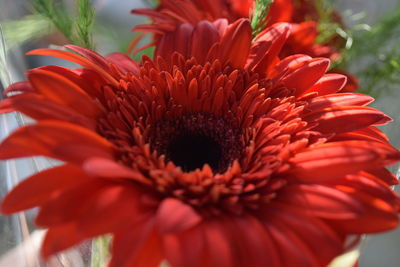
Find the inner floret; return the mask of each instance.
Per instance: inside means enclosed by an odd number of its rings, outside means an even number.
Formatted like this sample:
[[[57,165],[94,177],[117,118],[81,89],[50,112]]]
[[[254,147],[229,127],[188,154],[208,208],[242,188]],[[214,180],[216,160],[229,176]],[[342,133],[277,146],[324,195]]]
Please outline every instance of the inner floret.
[[[214,173],[224,173],[233,161],[240,158],[244,147],[241,133],[235,122],[224,118],[220,118],[208,113],[193,113],[186,114],[177,118],[159,121],[153,128],[150,143],[152,149],[166,156],[167,161],[172,161],[175,165],[180,167],[183,171],[188,172],[202,168],[206,163],[210,166]]]

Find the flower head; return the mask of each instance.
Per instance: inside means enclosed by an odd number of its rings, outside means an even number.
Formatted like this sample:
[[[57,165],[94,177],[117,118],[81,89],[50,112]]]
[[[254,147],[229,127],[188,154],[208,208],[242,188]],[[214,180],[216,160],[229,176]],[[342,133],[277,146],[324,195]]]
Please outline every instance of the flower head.
[[[284,44],[279,55],[281,58],[297,54],[304,54],[313,57],[324,57],[329,58],[333,61],[340,59],[341,55],[340,51],[344,46],[344,40],[336,33],[322,42],[317,42],[317,38],[320,33],[318,29],[320,20],[318,1],[312,0],[303,0],[299,1],[289,0],[274,0],[271,5],[268,13],[266,25],[270,26],[278,22],[288,22],[292,23],[292,29],[289,37]],[[134,9],[131,13],[148,16],[153,20],[153,24],[138,25],[134,27],[134,31],[138,31],[149,32],[154,34],[156,45],[162,35],[168,32],[174,31],[179,24],[189,24],[194,25],[202,20],[214,21],[223,18],[231,23],[240,18],[249,18],[249,13],[253,8],[254,0],[219,0],[215,1],[181,0],[162,0],[156,10],[148,9]],[[355,91],[358,87],[358,82],[355,77],[345,72],[339,71],[348,77],[347,83],[342,89],[343,92]],[[332,22],[344,27],[340,17],[335,11],[331,11],[327,15]],[[136,38],[133,43],[133,47],[136,43]],[[145,48],[145,46],[138,49]]]
[[[391,121],[384,113],[366,106],[373,100],[368,96],[351,93],[336,94],[346,82],[345,75],[325,73],[329,65],[329,59],[295,55],[280,60],[277,56],[290,32],[290,24],[280,23],[267,28],[253,41],[250,24],[247,19],[240,19],[229,25],[226,20],[202,21],[195,25],[181,24],[173,31],[162,36],[153,60],[145,56],[139,64],[120,54],[113,54],[105,58],[89,50],[74,46],[66,46],[77,53],[45,49],[33,50],[30,54],[57,56],[82,65],[83,69],[70,69],[52,66],[41,67],[28,72],[28,81],[12,85],[7,92],[19,92],[0,103],[2,111],[18,110],[38,121],[19,129],[0,144],[0,159],[41,155],[64,161],[64,165],[40,172],[20,183],[2,202],[2,212],[7,214],[39,206],[36,224],[48,228],[42,251],[46,257],[94,236],[111,233],[113,237],[111,266],[157,266],[164,258],[173,266],[324,266],[347,249],[347,242],[351,236],[394,229],[398,224],[399,197],[388,187],[398,181],[384,167],[399,161],[400,153],[389,144],[386,136],[374,126]]]

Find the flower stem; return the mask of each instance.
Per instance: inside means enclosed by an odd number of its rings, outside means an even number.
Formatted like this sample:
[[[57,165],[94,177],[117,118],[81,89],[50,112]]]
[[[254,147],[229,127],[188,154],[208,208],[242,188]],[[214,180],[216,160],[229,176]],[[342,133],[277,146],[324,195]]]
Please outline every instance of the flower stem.
[[[108,262],[110,254],[109,249],[111,238],[109,235],[105,235],[107,236],[102,236],[97,238],[92,241],[91,265],[91,267],[103,267]]]

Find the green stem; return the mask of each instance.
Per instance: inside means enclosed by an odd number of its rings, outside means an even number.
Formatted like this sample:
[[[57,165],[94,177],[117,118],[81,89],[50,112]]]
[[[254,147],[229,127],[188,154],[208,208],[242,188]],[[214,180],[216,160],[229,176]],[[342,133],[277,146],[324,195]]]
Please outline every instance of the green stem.
[[[107,235],[107,236],[98,237],[92,241],[91,265],[91,267],[104,267],[107,262],[108,262],[110,255],[109,249],[111,240],[111,237]]]

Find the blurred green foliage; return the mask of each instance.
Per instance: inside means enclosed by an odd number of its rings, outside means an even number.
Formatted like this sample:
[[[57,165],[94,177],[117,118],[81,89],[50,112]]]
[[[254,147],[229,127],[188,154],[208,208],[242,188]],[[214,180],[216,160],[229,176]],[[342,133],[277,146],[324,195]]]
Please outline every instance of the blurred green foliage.
[[[372,25],[368,26],[364,24],[358,24],[345,32],[351,40],[351,46],[347,47],[343,52],[343,56],[341,61],[339,67],[345,68],[358,61],[356,76],[361,80],[361,87],[360,92],[372,95],[378,97],[383,91],[396,85],[400,82],[400,15],[400,3],[389,13],[384,15],[376,22]]]
[[[357,70],[355,74],[361,81],[361,92],[377,96],[383,91],[400,82],[400,5],[389,13],[382,17],[372,25],[363,24],[366,13],[350,14],[344,13],[343,17],[349,18],[356,24],[348,29],[337,16],[337,11],[332,0],[317,1],[317,9],[319,16],[318,30],[320,34],[317,38],[317,43],[326,43],[339,34],[343,42],[342,57],[338,61],[333,63],[332,67],[339,68],[345,70],[355,64]],[[60,31],[71,43],[93,49],[92,31],[96,30],[96,34],[108,37],[121,51],[126,50],[127,44],[125,39],[112,36],[113,29],[104,29],[94,24],[95,12],[90,0],[76,0],[74,5],[67,5],[67,0],[31,0],[34,12],[16,21],[7,21],[2,23],[5,40],[7,40],[7,47],[11,48],[42,37],[56,30]],[[255,7],[250,18],[254,36],[258,34],[265,26],[271,0],[255,0]],[[140,61],[142,54],[152,55],[154,51],[154,46],[141,51],[134,56],[134,60]],[[146,0],[150,8],[157,6],[157,0]],[[5,44],[1,47],[6,51]]]
[[[7,66],[7,49],[6,45],[3,31],[1,25],[0,26],[0,87],[6,88],[11,82],[10,75]],[[0,99],[2,99],[1,90],[0,91]]]
[[[3,31],[5,40],[7,40],[7,49],[10,49],[14,47],[33,40],[41,38],[54,30],[52,24],[45,18],[37,14],[32,15],[28,15],[24,17],[19,20],[2,22]]]
[[[111,240],[112,240],[110,235],[105,235],[96,238],[92,240],[91,267],[100,267],[104,266],[104,263],[107,262],[110,256],[110,248]]]
[[[269,7],[273,0],[256,0],[254,1],[255,3],[253,9],[250,13],[250,19],[253,35],[254,37],[258,35],[266,26],[268,22],[267,17],[267,16],[269,12]]]
[[[90,49],[94,48],[91,35],[91,30],[93,25],[95,12],[90,0],[77,0],[76,12],[70,12],[63,1],[47,0],[32,0],[32,4],[35,11],[43,17],[47,19],[68,39],[70,43],[82,46]]]

